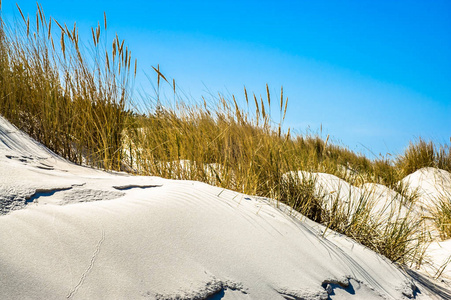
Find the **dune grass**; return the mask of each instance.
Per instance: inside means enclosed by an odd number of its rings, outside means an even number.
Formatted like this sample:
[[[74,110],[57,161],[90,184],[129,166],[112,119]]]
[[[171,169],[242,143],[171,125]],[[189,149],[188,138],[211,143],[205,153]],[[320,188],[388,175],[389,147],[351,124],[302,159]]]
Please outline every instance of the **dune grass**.
[[[85,48],[79,41],[78,30],[75,24],[71,28],[45,16],[39,4],[35,17],[26,17],[19,8],[21,20],[11,27],[2,22],[0,45],[0,112],[14,124],[58,154],[77,163],[84,163],[109,169],[116,169],[120,166],[122,143],[121,139],[126,117],[126,104],[129,100],[129,86],[131,58],[129,49],[123,47],[124,42],[115,37],[110,54],[101,44],[102,31],[106,29],[106,19],[103,27],[99,24],[92,32],[92,44],[86,47],[94,54],[90,56],[85,55]]]
[[[451,191],[444,190],[438,197],[435,201],[436,201],[437,205],[432,211],[432,216],[437,228],[439,231],[440,235],[443,240],[451,238]]]
[[[424,167],[430,167],[439,168],[451,172],[451,153],[449,145],[436,145],[431,141],[427,141],[421,138],[420,137],[416,143],[411,143],[402,155],[399,156],[396,161],[396,168],[402,171],[402,176],[405,176],[416,171]]]
[[[161,176],[167,178],[196,180],[244,193],[272,198],[287,204],[308,217],[323,224],[327,227],[347,235],[396,262],[405,263],[421,260],[423,246],[427,244],[421,220],[409,209],[407,214],[400,216],[394,209],[389,217],[373,214],[369,195],[360,195],[357,202],[345,204],[338,196],[327,203],[325,195],[315,191],[315,181],[311,179],[298,180],[283,175],[294,170],[300,170],[333,174],[356,185],[374,181],[394,188],[404,175],[428,164],[450,170],[450,152],[447,146],[435,147],[421,140],[416,144],[411,144],[405,154],[394,160],[383,158],[372,160],[315,135],[300,135],[282,129],[289,101],[281,91],[277,96],[271,95],[267,85],[262,96],[250,93],[244,88],[241,102],[233,95],[227,98],[219,94],[209,99],[199,99],[199,103],[188,105],[177,89],[175,81],[164,76],[158,67],[154,68],[157,85],[153,99],[133,99],[131,83],[136,72],[136,60],[132,63],[131,52],[116,35],[109,50],[102,41],[107,26],[106,16],[102,25],[92,28],[90,45],[80,43],[76,26],[70,28],[44,15],[39,5],[35,18],[27,18],[20,12],[21,20],[11,28],[2,22],[0,33],[0,113],[11,122],[58,154],[74,162],[114,170],[125,170],[136,174]],[[174,94],[164,98],[159,90],[163,85]],[[149,104],[143,109],[137,109],[137,102]]]

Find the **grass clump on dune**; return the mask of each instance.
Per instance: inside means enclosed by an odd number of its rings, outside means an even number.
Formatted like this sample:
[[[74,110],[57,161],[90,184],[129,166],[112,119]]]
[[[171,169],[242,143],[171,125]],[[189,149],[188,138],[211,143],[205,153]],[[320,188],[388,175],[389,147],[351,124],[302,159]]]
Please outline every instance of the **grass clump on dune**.
[[[437,146],[431,141],[426,141],[420,137],[416,143],[411,143],[402,155],[399,156],[396,162],[396,167],[401,170],[404,176],[412,173],[419,169],[426,167],[432,167],[442,169],[451,172],[451,153],[449,145],[441,145]]]
[[[129,84],[131,59],[129,50],[124,47],[124,43],[116,36],[110,53],[101,46],[102,30],[107,28],[106,19],[103,28],[100,24],[92,32],[91,51],[95,55],[89,56],[85,55],[84,47],[79,41],[78,30],[75,24],[71,28],[45,16],[39,4],[35,18],[26,17],[18,8],[22,19],[10,27],[2,21],[0,40],[0,112],[16,126],[60,155],[77,163],[83,162],[108,169],[118,169],[121,160],[122,138],[126,115],[125,108],[130,96]]]
[[[435,199],[437,203],[436,207],[432,211],[432,216],[438,230],[439,230],[440,236],[443,240],[451,238],[451,191],[444,191]]]

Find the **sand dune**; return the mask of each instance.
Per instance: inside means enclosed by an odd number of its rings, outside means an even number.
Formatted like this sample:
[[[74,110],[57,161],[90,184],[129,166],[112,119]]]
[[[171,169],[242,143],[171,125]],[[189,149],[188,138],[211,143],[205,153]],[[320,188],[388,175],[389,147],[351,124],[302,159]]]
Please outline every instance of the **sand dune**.
[[[333,233],[322,236],[323,227],[296,214],[289,214],[290,209],[282,205],[276,206],[272,200],[245,195],[197,182],[168,180],[156,177],[140,177],[117,173],[110,173],[74,165],[56,156],[0,118],[0,289],[1,299],[278,299],[419,299],[440,298],[386,259],[346,237]]]
[[[409,192],[418,194],[419,198],[418,205],[422,206],[424,209],[429,210],[437,204],[437,200],[443,195],[451,196],[451,175],[448,171],[428,167],[430,168],[423,168],[405,177],[401,182],[406,185]]]

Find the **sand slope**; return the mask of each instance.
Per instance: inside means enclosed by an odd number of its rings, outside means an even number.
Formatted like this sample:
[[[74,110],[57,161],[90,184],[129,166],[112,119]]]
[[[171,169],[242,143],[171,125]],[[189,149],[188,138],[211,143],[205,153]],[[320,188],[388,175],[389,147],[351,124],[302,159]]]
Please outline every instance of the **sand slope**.
[[[386,259],[345,237],[332,233],[322,238],[323,227],[298,215],[290,216],[286,207],[277,205],[270,200],[245,195],[192,181],[174,181],[153,177],[135,177],[122,174],[109,173],[73,165],[57,157],[0,118],[0,229],[0,299],[208,299],[268,299],[429,299],[432,295]]]
[[[442,196],[451,196],[451,174],[444,170],[429,167],[427,168],[423,168],[405,177],[401,182],[406,186],[408,191],[412,193],[416,193],[419,197],[418,205],[427,210],[433,209],[434,207]]]

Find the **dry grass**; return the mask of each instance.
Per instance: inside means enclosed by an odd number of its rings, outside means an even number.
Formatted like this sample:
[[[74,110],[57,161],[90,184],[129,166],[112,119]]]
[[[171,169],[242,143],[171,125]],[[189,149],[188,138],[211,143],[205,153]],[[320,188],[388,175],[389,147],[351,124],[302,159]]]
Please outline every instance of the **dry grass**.
[[[431,141],[426,141],[420,137],[416,143],[410,143],[409,147],[405,150],[404,154],[398,157],[396,163],[396,167],[401,170],[402,170],[403,176],[410,174],[424,167],[433,167],[443,169],[451,172],[451,153],[449,145],[436,145]]]
[[[444,191],[437,197],[439,198],[435,199],[437,204],[436,208],[432,212],[433,218],[435,222],[436,226],[439,231],[440,235],[443,240],[451,238],[451,191]]]
[[[92,165],[110,169],[119,167],[121,159],[122,137],[126,115],[125,110],[129,95],[130,52],[124,46],[117,36],[113,42],[111,55],[100,46],[103,29],[99,26],[93,30],[93,39],[91,45],[93,56],[86,56],[79,41],[77,26],[70,28],[50,18],[46,18],[42,9],[39,5],[35,18],[27,17],[19,10],[22,19],[11,27],[3,23],[0,42],[0,111],[7,119],[58,154],[78,163],[85,162]]]

